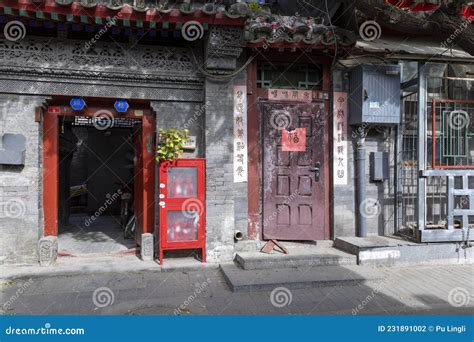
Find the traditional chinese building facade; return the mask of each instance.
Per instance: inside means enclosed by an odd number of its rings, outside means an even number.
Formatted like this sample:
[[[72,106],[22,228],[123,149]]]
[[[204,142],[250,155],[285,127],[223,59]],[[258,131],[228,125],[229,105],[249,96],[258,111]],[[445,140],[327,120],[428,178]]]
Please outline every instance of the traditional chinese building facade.
[[[396,234],[409,211],[426,207],[407,204],[403,213],[398,203],[409,200],[414,184],[406,195],[397,185],[409,161],[399,157],[405,137],[400,127],[409,125],[408,112],[402,112],[403,121],[378,124],[352,120],[351,103],[355,90],[350,83],[356,77],[349,71],[358,64],[375,64],[377,60],[344,60],[348,53],[357,52],[356,35],[341,18],[330,25],[327,17],[290,5],[254,7],[241,2],[215,3],[136,1],[11,1],[0,1],[0,20],[4,34],[0,47],[0,91],[2,139],[0,146],[0,212],[1,218],[0,263],[51,265],[59,255],[118,254],[137,250],[143,259],[157,258],[162,235],[183,248],[187,239],[195,239],[203,230],[193,229],[203,222],[205,249],[197,256],[209,262],[231,261],[238,250],[258,250],[266,240],[297,241],[333,240],[343,236]],[[192,163],[178,171],[168,169],[165,183],[159,175],[154,153],[161,143],[159,130],[173,128],[190,131],[183,158],[205,160],[204,170],[194,171]],[[453,232],[446,241],[459,241],[461,232],[468,233],[470,208],[448,221]],[[122,231],[128,222],[122,222],[126,210],[135,212],[136,224],[132,239],[124,239]],[[385,103],[370,99],[367,108],[382,114]],[[346,13],[345,2],[333,2],[330,13]],[[470,107],[472,92],[464,84],[465,92],[459,103]],[[471,145],[461,151],[469,163]],[[446,173],[450,183],[462,172]],[[363,177],[357,177],[357,166],[364,167]],[[394,96],[400,102],[400,89],[386,97]],[[439,111],[451,109],[448,99]],[[363,204],[359,195],[363,189],[367,200]],[[445,165],[455,163],[447,153]],[[196,191],[201,175],[205,184]],[[419,229],[415,226],[412,238],[416,240]],[[164,258],[173,257],[173,251],[166,251]],[[399,58],[387,63],[398,66]],[[443,218],[435,222],[441,229]],[[338,62],[352,64],[343,68]]]

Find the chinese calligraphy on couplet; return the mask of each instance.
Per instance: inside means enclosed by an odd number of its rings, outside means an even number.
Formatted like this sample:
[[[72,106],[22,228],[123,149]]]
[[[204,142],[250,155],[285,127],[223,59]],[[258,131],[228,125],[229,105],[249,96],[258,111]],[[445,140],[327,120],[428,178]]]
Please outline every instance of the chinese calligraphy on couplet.
[[[347,185],[347,172],[348,168],[347,166],[348,158],[347,127],[347,114],[348,116],[347,96],[347,92],[335,92],[334,95],[333,120],[333,167],[334,175],[333,173],[334,185]]]
[[[233,161],[234,173],[234,182],[247,182],[247,93],[246,86],[234,86],[234,128],[233,132],[234,146],[234,157]]]

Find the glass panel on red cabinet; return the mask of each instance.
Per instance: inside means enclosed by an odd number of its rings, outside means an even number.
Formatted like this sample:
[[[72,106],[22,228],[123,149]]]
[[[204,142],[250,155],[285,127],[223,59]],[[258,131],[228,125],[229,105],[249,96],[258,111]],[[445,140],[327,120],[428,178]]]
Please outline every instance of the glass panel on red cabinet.
[[[198,221],[199,217],[197,211],[173,211],[171,210],[167,212],[167,240],[171,242],[175,242],[190,241],[197,240],[198,236]]]
[[[197,168],[193,167],[170,167],[168,170],[168,198],[178,198],[197,197]]]

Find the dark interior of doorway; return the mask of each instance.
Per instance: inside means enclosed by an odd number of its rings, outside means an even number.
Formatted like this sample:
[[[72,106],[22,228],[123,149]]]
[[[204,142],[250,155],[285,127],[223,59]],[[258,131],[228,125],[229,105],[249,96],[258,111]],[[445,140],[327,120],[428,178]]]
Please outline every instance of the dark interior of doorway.
[[[62,254],[69,255],[94,254],[106,254],[126,252],[136,246],[134,239],[124,237],[121,220],[122,194],[127,193],[133,194],[134,165],[135,152],[134,145],[134,137],[137,133],[138,126],[133,123],[119,127],[106,127],[95,125],[93,121],[82,122],[76,117],[59,117],[59,190],[58,227],[59,249]],[[133,195],[129,205],[133,210]]]

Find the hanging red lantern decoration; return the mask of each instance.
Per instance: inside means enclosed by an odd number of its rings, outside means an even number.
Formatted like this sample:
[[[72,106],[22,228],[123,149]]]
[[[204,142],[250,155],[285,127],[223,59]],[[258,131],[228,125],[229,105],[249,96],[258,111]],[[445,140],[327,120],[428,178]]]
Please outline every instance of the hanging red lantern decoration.
[[[467,20],[473,21],[474,19],[474,5],[469,5],[467,6],[463,6],[461,9],[460,16],[461,16]]]
[[[413,12],[430,11],[436,10],[440,5],[438,0],[424,1],[415,0],[414,2],[416,3],[411,9]]]
[[[413,0],[385,0],[385,2],[394,6],[398,8],[407,8],[412,6],[413,4]]]

